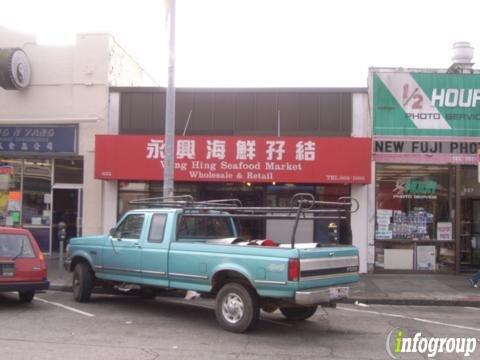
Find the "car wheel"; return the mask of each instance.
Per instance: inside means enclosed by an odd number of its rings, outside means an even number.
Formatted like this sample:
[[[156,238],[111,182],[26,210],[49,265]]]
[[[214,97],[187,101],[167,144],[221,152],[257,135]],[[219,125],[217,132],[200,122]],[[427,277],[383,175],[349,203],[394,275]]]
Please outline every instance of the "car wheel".
[[[317,305],[313,305],[315,306],[301,307],[281,307],[280,310],[285,317],[289,320],[296,321],[302,321],[307,319],[314,315],[317,309]]]
[[[88,265],[82,262],[75,265],[72,282],[74,299],[79,302],[89,302],[93,286],[93,280],[94,278],[93,273]]]
[[[35,291],[22,291],[20,292],[19,293],[19,297],[21,302],[28,303],[32,301],[34,297],[35,293]]]
[[[257,296],[252,289],[237,283],[228,283],[219,290],[216,299],[216,306],[215,310],[217,319],[221,327],[226,330],[231,332],[240,333],[244,332],[253,326],[259,318],[259,308]]]

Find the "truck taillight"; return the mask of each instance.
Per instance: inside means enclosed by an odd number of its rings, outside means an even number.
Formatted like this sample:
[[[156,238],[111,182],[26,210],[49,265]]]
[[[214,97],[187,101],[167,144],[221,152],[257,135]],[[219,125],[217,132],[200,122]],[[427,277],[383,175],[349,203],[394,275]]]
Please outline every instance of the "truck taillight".
[[[288,281],[297,281],[299,280],[300,270],[300,262],[298,258],[290,258],[288,262]]]

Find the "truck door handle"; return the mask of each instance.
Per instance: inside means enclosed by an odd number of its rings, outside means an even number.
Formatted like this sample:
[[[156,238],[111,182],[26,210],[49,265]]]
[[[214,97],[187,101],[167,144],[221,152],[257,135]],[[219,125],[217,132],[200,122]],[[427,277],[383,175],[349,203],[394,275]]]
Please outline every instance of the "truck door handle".
[[[135,243],[134,247],[139,248],[139,249],[143,247],[138,243]]]

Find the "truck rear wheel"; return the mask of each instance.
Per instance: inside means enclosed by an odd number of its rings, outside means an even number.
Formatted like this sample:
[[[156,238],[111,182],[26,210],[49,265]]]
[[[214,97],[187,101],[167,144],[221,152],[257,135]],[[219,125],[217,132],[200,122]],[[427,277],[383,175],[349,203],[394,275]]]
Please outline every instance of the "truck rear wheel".
[[[314,306],[302,307],[281,307],[280,310],[285,317],[289,320],[296,321],[302,321],[307,319],[314,315],[317,309],[317,305],[312,305]]]
[[[215,310],[217,319],[221,327],[226,330],[237,333],[243,333],[255,324],[259,317],[259,307],[257,297],[253,290],[238,283],[228,283],[221,288],[216,298],[216,306]]]
[[[87,302],[90,300],[91,292],[92,292],[94,276],[92,271],[88,265],[82,262],[75,265],[73,276],[73,291],[74,299],[79,302]]]

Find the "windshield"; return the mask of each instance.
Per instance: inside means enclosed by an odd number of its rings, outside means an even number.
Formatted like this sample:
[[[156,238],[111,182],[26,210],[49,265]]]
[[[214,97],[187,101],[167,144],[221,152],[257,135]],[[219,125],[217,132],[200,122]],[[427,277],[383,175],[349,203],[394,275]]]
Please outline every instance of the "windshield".
[[[16,234],[0,234],[0,257],[24,257],[31,258],[35,257],[35,255],[29,239],[26,235]]]

